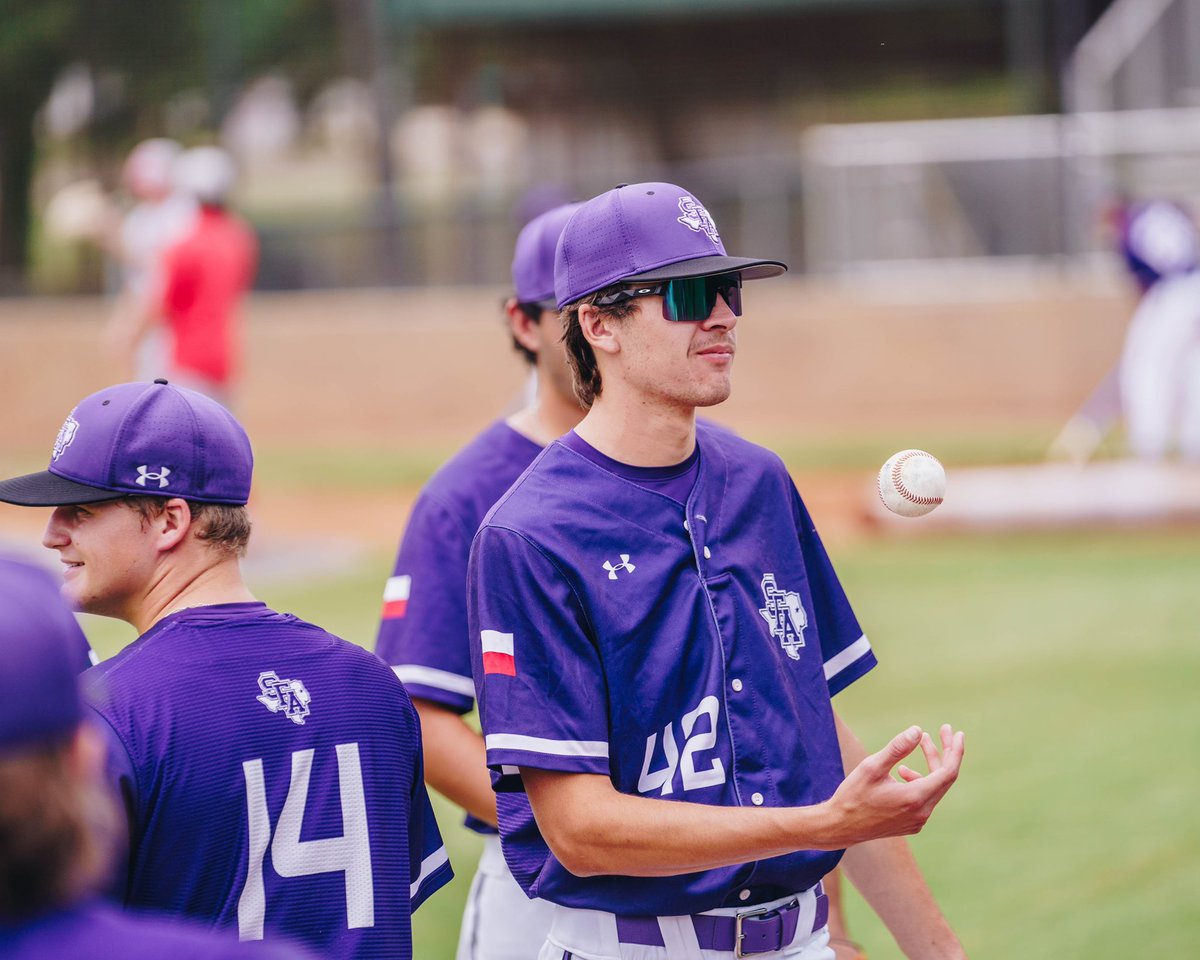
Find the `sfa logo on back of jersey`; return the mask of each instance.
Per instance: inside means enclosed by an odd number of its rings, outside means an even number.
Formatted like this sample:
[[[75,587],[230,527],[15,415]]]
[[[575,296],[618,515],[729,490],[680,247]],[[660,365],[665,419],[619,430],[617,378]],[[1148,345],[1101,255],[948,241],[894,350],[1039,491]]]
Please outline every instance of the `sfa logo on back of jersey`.
[[[310,712],[311,695],[307,690],[303,682],[297,679],[291,680],[281,680],[274,671],[265,671],[258,676],[258,684],[262,692],[256,699],[274,713],[281,712],[296,724],[303,725]]]
[[[799,660],[798,649],[805,646],[803,631],[808,626],[807,616],[798,592],[778,589],[774,573],[767,573],[763,575],[761,584],[766,604],[765,608],[760,608],[759,612],[769,626],[771,635],[779,639],[782,647],[790,659]]]

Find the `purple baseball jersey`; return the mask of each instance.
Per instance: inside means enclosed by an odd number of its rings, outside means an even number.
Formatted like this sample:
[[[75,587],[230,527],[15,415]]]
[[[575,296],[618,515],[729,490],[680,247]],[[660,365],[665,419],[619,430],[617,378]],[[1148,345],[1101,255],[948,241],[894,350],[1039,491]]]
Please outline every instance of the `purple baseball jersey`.
[[[561,440],[551,444],[486,518],[472,548],[467,588],[472,658],[489,763],[497,791],[522,792],[519,767],[606,775],[622,793],[724,806],[787,806],[816,804],[830,797],[844,777],[830,697],[873,667],[876,661],[801,500],[780,458],[721,429],[698,425],[699,473],[685,504],[619,474]],[[667,878],[577,877],[565,870],[546,846],[534,820],[509,823],[501,806],[500,824],[508,866],[528,893],[563,905],[627,915],[678,915],[772,900],[810,887],[837,864],[841,852],[805,851],[761,861]]]
[[[281,944],[242,944],[230,935],[223,936],[188,923],[128,915],[101,904],[82,904],[68,910],[52,913],[18,924],[0,923],[0,955],[9,960],[46,960],[50,958],[85,958],[93,960],[253,960],[310,960],[311,954],[296,946]]]
[[[394,571],[385,588],[383,611],[375,652],[392,667],[411,695],[429,700],[463,715],[474,707],[474,684],[472,679],[465,594],[470,544],[485,515],[543,449],[540,445],[497,420],[432,475],[416,500],[398,551]],[[495,828],[469,815],[466,824],[481,833],[495,833]]]
[[[452,875],[423,782],[419,724],[410,699],[389,669],[375,656],[291,615],[276,613],[260,603],[235,603],[185,609],[165,617],[123,651],[85,674],[89,696],[110,738],[112,775],[125,803],[131,826],[123,899],[129,907],[189,916],[235,932],[243,940],[287,938],[309,945],[328,958],[411,957],[410,912]]]

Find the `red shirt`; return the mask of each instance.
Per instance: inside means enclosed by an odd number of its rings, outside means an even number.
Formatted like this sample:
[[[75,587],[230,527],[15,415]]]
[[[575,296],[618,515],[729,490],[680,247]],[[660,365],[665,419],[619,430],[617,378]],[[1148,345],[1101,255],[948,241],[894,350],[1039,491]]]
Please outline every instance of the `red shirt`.
[[[192,231],[165,253],[163,308],[173,335],[172,361],[176,369],[195,373],[219,384],[228,383],[234,370],[238,341],[235,325],[238,303],[253,281],[257,260],[257,241],[253,232],[243,221],[219,207],[203,207]]]

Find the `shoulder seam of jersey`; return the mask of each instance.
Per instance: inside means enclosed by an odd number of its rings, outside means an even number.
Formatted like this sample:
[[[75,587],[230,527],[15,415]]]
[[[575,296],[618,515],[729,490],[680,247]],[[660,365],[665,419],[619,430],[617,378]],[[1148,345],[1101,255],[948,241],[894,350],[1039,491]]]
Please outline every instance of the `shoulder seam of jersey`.
[[[584,618],[589,632],[589,639],[594,643],[597,632],[581,596],[572,578],[566,573],[552,556],[539,544],[527,536],[522,532],[511,527],[486,521],[479,530],[481,534],[485,528],[509,533],[524,541],[548,562],[569,588],[577,606]]]

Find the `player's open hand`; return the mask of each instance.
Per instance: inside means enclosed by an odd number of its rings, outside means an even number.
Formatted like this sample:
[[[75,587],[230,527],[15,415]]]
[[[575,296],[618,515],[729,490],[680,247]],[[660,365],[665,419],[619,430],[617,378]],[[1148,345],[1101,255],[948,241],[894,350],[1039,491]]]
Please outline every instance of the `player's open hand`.
[[[827,804],[831,814],[832,849],[883,837],[911,835],[920,831],[941,799],[957,779],[964,752],[964,733],[955,731],[947,724],[940,729],[941,748],[940,753],[929,734],[914,726],[898,735],[883,749],[867,757],[852,770]],[[923,774],[901,763],[919,747],[924,754],[930,772]],[[891,776],[894,768],[900,780]]]

